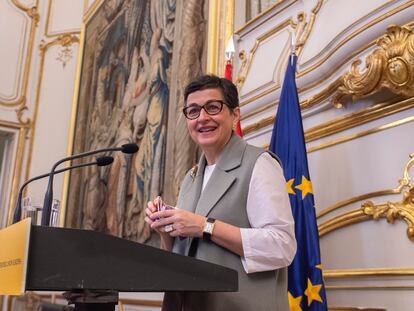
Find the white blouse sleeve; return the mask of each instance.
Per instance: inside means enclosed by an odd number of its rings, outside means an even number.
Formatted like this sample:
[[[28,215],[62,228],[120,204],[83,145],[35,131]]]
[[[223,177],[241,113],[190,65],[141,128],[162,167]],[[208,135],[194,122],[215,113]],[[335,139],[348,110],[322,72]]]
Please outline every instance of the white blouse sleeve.
[[[282,169],[278,162],[269,154],[265,151],[257,160],[252,173],[247,200],[247,212],[251,228],[241,228],[241,233],[244,255],[241,260],[246,273],[274,270],[280,268],[288,266],[292,261],[296,252],[296,243],[294,229],[294,222],[291,210],[289,198],[286,189],[286,182],[284,178]]]

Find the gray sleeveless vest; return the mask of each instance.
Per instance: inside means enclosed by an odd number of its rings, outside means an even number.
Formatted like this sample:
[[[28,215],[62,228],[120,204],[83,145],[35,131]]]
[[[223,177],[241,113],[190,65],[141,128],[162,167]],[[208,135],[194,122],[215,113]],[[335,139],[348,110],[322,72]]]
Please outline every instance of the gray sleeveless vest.
[[[211,217],[242,228],[250,228],[246,207],[248,191],[252,172],[257,159],[265,150],[247,144],[237,136],[233,135],[223,152],[203,192],[201,194],[204,170],[206,163],[204,156],[200,158],[197,173],[194,169],[187,174],[182,184],[178,200],[177,207],[191,211],[201,215]],[[239,291],[234,293],[166,293],[164,298],[163,311],[233,311],[265,311],[269,310],[282,311],[289,311],[287,299],[287,268],[270,271],[246,274],[244,270],[239,256],[211,242],[207,242],[200,239],[195,252],[195,258],[225,266],[237,270],[239,278]],[[188,238],[183,240],[175,239],[173,252],[184,255],[188,255],[193,239]]]

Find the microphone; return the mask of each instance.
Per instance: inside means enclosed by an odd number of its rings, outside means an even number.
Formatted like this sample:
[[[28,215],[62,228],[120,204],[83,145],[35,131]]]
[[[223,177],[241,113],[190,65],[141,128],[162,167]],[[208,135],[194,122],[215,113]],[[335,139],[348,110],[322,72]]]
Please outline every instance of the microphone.
[[[82,153],[75,155],[70,156],[60,160],[54,164],[49,175],[49,180],[47,190],[45,194],[43,208],[42,218],[41,225],[46,226],[49,222],[50,215],[52,202],[53,198],[53,178],[56,167],[60,164],[67,161],[76,159],[88,156],[95,154],[104,152],[117,151],[121,151],[127,154],[132,154],[138,151],[138,145],[131,143],[125,144],[120,147],[108,148],[100,149],[92,151]]]
[[[19,221],[21,217],[21,211],[22,207],[21,204],[23,193],[24,188],[30,183],[39,179],[50,176],[48,172],[47,174],[40,175],[32,178],[28,180],[20,187],[17,199],[15,206],[13,218],[13,224]],[[114,160],[113,157],[109,156],[103,156],[96,158],[96,161],[94,162],[85,163],[61,169],[54,172],[54,174],[58,174],[65,171],[70,170],[77,168],[94,165],[101,166],[106,166],[112,164]]]

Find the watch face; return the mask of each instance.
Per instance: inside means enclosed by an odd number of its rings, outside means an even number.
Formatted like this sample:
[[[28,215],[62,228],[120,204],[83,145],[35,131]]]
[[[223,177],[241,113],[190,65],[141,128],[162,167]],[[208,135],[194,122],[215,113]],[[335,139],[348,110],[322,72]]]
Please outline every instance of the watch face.
[[[206,222],[204,230],[204,232],[209,234],[211,235],[213,230],[214,224],[210,222]]]

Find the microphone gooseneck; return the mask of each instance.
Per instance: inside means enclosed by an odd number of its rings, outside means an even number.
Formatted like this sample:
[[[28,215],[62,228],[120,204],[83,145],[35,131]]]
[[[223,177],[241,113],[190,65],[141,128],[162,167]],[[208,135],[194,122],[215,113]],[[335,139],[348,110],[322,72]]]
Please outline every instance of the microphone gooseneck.
[[[99,153],[106,152],[117,151],[121,151],[128,154],[134,153],[138,151],[138,146],[135,144],[125,144],[120,147],[108,148],[96,150],[86,152],[75,155],[70,156],[60,160],[54,164],[50,173],[49,174],[49,179],[47,188],[44,199],[42,218],[41,225],[45,226],[49,223],[51,208],[53,197],[53,180],[54,172],[57,166],[62,163],[67,161],[76,159],[88,156]]]
[[[21,219],[21,213],[22,205],[21,205],[23,193],[24,188],[30,183],[32,182],[49,176],[50,173],[46,173],[48,174],[43,174],[32,178],[23,183],[19,190],[18,196],[16,202],[13,217],[13,224],[17,222]],[[85,163],[68,167],[55,171],[54,174],[58,174],[68,170],[70,170],[87,166],[95,165],[102,166],[110,165],[114,160],[113,157],[109,156],[100,156],[102,157],[97,157],[95,162],[93,162]]]

